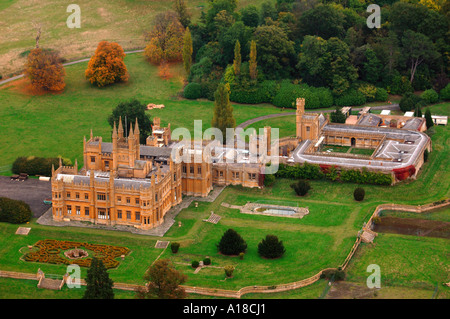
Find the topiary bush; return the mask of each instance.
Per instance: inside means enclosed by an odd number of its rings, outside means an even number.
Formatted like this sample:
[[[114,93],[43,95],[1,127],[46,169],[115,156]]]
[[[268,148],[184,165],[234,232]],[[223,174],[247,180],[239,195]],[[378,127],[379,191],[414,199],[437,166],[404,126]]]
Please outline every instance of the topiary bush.
[[[190,99],[197,99],[202,97],[202,87],[199,83],[193,82],[191,83],[190,83],[185,86],[183,94],[185,98]]]
[[[265,239],[262,240],[258,245],[258,254],[262,257],[272,259],[279,258],[285,253],[285,249],[282,241],[279,240],[277,236],[273,235],[266,235]]]
[[[429,90],[425,90],[420,96],[427,104],[430,104],[438,102],[439,98],[439,95],[435,90],[431,89],[427,89]]]
[[[225,274],[228,278],[232,277],[232,275],[234,271],[234,266],[230,265],[228,265],[224,267]]]
[[[210,265],[211,263],[211,259],[208,257],[206,257],[203,261],[204,265]]]
[[[6,222],[14,224],[20,224],[25,223],[30,221],[33,215],[29,205],[25,202],[4,197],[0,197],[0,222]]]
[[[225,255],[237,255],[242,252],[243,252],[247,249],[247,245],[244,239],[233,229],[228,229],[224,234],[221,239],[217,246],[219,252]]]
[[[192,261],[191,265],[193,269],[194,268],[198,268],[199,266],[199,261]]]
[[[363,188],[359,187],[354,190],[354,199],[357,201],[362,201],[364,199],[365,195],[365,190]]]
[[[171,242],[171,250],[173,254],[174,252],[174,254],[178,252],[180,245],[181,244],[177,242],[173,242],[172,244]]]
[[[298,182],[290,185],[294,190],[298,196],[304,196],[307,194],[311,187],[308,181],[304,180],[299,180]]]

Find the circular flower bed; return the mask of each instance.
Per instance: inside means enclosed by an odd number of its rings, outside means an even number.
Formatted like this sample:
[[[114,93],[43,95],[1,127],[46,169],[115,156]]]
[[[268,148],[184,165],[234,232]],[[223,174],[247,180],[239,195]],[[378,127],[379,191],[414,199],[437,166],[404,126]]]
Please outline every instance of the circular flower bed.
[[[83,267],[89,267],[93,258],[85,258],[89,255],[86,250],[91,251],[102,261],[107,269],[118,267],[119,263],[116,259],[117,258],[128,254],[129,249],[125,247],[107,245],[93,244],[82,242],[76,242],[57,240],[45,239],[47,240],[40,240],[33,246],[39,249],[36,251],[26,253],[23,257],[25,261],[49,263],[54,264],[77,264]],[[85,250],[79,249],[77,248],[82,246]],[[61,250],[66,252],[64,254],[60,254]],[[73,257],[77,255],[77,249],[78,251],[78,257]]]

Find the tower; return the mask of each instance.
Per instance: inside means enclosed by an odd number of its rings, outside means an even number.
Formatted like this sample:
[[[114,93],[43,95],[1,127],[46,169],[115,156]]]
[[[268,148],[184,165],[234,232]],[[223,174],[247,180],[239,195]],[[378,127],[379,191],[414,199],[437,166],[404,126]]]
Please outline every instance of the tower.
[[[297,138],[302,139],[302,122],[303,116],[305,112],[305,99],[303,98],[297,98],[296,101],[296,108],[297,106],[296,113],[296,136]]]

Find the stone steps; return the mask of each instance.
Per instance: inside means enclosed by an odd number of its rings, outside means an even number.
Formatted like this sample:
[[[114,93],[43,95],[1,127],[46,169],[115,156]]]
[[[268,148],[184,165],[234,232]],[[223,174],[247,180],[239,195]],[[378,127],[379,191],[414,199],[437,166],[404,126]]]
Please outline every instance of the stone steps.
[[[39,283],[38,286],[38,288],[56,290],[60,290],[64,282],[63,280],[54,279],[46,278],[42,278]]]

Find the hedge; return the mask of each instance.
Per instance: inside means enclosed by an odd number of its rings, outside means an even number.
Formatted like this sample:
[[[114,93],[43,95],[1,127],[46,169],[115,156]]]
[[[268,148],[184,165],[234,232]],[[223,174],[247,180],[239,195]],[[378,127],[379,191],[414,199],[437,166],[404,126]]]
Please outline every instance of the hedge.
[[[323,165],[322,166],[314,164],[305,163],[303,164],[290,165],[284,164],[280,164],[276,177],[292,179],[304,179],[317,180],[324,179],[328,180],[364,184],[387,185],[392,185],[392,175],[383,173],[368,171],[365,167],[361,170],[355,169],[346,169],[342,168],[338,171],[335,166]]]
[[[439,93],[441,99],[444,100],[450,100],[450,83],[448,84],[447,84],[445,88],[441,89],[441,91]]]
[[[425,90],[420,96],[427,104],[430,104],[438,102],[439,98],[439,95],[435,90],[431,89],[427,89],[429,90]]]
[[[279,88],[279,86],[275,81],[267,80],[262,82],[248,88],[242,88],[235,84],[231,85],[230,101],[238,103],[248,104],[271,103]]]
[[[336,98],[335,99],[335,105],[340,106],[357,106],[362,105],[366,103],[366,98],[362,92],[358,90],[354,89],[350,89],[342,94],[342,95]]]
[[[327,108],[333,106],[333,97],[331,92],[328,88],[322,87],[318,88],[309,86],[305,84],[294,84],[287,80],[283,80],[280,85],[280,89],[275,96],[272,103],[277,107],[288,108],[296,108],[296,98],[305,98],[305,109]]]
[[[31,211],[30,206],[24,202],[19,200],[15,200],[8,198],[4,197],[0,197],[0,222],[6,222],[14,224],[20,224],[25,223],[30,221],[33,215]]]
[[[59,158],[46,158],[30,156],[31,157],[17,157],[12,166],[12,172],[15,174],[25,173],[29,175],[37,175],[46,176],[50,177],[51,175],[52,164],[54,165],[55,169],[59,167]],[[63,165],[71,165],[70,161],[66,159],[63,159]]]

